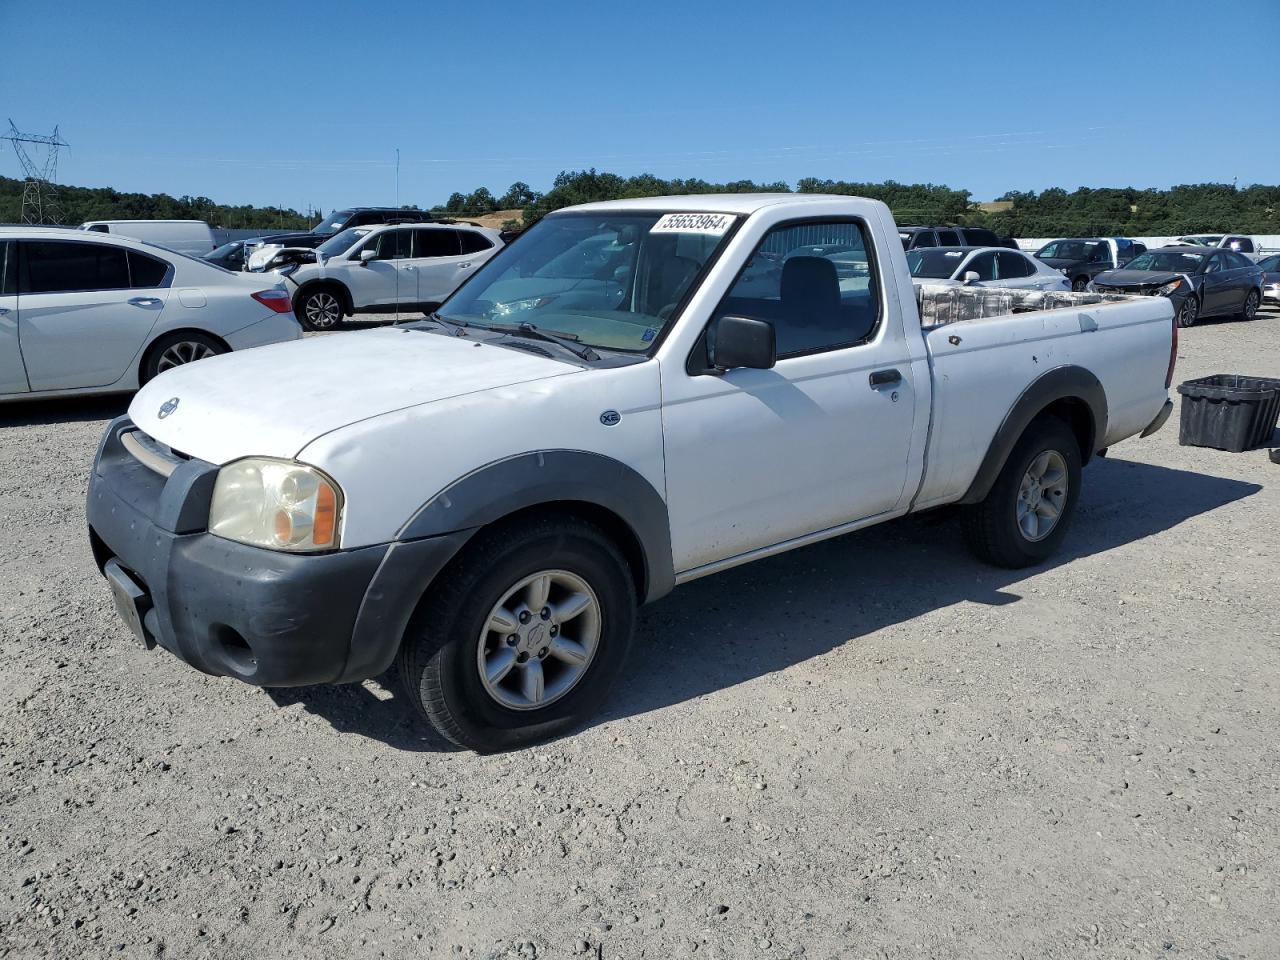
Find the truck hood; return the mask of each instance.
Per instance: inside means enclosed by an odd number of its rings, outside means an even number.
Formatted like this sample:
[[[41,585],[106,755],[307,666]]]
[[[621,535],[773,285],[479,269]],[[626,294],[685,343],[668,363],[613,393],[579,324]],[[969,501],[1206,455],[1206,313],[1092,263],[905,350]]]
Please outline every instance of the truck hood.
[[[476,340],[399,327],[317,337],[226,354],[171,369],[141,388],[130,405],[129,416],[138,427],[174,450],[218,465],[246,456],[295,457],[308,443],[338,428],[387,413],[461,395],[583,372],[576,365]]]

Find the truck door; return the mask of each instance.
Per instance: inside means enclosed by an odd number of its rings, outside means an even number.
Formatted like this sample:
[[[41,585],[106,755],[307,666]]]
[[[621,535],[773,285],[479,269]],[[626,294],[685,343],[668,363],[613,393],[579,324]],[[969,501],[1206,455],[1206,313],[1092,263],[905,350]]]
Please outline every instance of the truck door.
[[[20,393],[29,390],[19,344],[17,287],[16,282],[17,268],[16,241],[0,242],[0,394]]]
[[[903,497],[916,400],[909,356],[898,319],[888,316],[865,225],[854,218],[782,223],[767,234],[711,316],[709,326],[726,314],[767,320],[774,326],[778,359],[773,369],[708,370],[704,336],[690,357],[664,363],[662,405],[668,500],[675,568],[680,572],[893,510]],[[811,253],[816,246],[838,245],[840,263],[847,268],[860,251],[866,269],[837,271],[835,260]],[[757,264],[781,260],[781,270],[761,271]],[[771,290],[762,285],[761,277],[773,277]]]

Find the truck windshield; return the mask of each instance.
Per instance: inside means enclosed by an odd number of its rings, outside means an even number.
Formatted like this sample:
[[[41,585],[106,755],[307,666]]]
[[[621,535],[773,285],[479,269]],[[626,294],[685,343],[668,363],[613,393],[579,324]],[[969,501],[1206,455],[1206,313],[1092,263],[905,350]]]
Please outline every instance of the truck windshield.
[[[1197,245],[1210,246],[1217,246],[1223,239],[1222,235],[1195,235],[1178,238],[1184,242]]]
[[[591,347],[642,353],[659,337],[737,221],[733,215],[716,213],[618,213],[553,214],[541,220],[514,244],[493,257],[478,273],[439,309],[441,317],[470,324],[507,327],[527,323]]]
[[[350,210],[341,210],[332,214],[324,221],[315,227],[311,232],[316,234],[327,235],[335,234],[342,229],[343,225],[347,223],[354,211]]]
[[[930,279],[950,279],[965,257],[965,251],[937,249],[911,250],[906,255],[911,276],[915,278]]]
[[[357,242],[370,232],[370,228],[349,228],[325,241],[316,248],[318,254],[326,258],[330,258],[340,255],[348,250]]]

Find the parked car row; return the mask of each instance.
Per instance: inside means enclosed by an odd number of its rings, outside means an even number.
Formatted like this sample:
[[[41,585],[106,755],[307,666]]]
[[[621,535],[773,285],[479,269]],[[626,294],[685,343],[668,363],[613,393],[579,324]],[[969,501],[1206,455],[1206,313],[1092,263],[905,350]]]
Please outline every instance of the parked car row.
[[[0,228],[0,401],[74,393],[130,392],[170,368],[233,350],[296,339],[302,336],[288,295],[276,277],[231,272],[161,247],[108,232],[41,228]]]

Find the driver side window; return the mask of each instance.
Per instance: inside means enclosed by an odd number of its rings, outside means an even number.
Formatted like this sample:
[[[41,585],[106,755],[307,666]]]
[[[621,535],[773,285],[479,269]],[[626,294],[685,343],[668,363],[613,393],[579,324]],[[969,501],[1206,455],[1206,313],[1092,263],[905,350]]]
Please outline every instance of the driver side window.
[[[862,222],[850,221],[809,222],[775,227],[764,237],[713,314],[712,322],[727,314],[769,321],[774,328],[778,360],[865,343],[873,336],[879,324],[880,306],[875,272]]]
[[[409,257],[409,230],[388,230],[379,234],[375,240],[377,255],[375,259],[380,260],[390,260],[403,259]],[[370,249],[369,245],[364,249]]]
[[[995,272],[995,253],[982,253],[971,259],[961,272],[960,279],[963,279],[964,274],[971,271],[977,273],[979,281],[991,281],[996,279]]]

